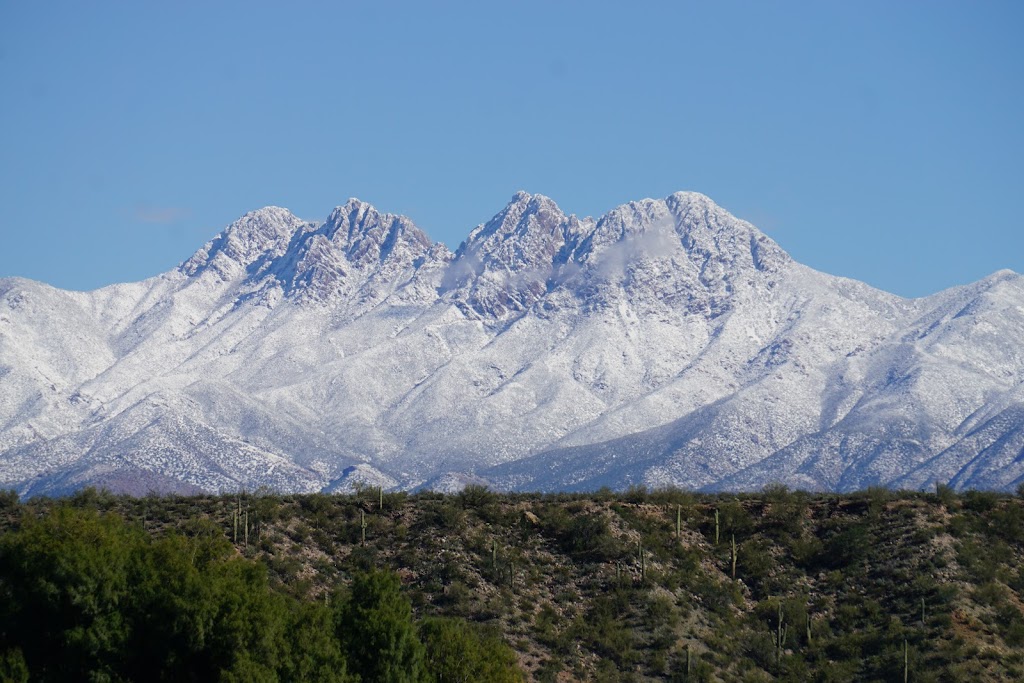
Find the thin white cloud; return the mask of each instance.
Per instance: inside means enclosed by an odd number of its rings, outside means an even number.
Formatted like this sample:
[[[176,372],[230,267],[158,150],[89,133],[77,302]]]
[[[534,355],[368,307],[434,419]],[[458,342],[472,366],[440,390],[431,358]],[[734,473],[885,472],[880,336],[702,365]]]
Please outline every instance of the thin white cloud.
[[[191,213],[190,209],[182,207],[163,207],[141,204],[135,206],[132,210],[131,214],[134,220],[147,224],[164,225],[172,224],[180,220],[187,218]]]

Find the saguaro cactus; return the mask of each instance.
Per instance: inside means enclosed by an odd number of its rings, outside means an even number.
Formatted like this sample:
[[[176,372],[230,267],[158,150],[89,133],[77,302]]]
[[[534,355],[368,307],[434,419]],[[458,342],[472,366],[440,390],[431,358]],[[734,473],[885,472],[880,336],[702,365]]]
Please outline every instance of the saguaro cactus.
[[[366,540],[366,525],[365,514],[361,509],[360,513],[361,523],[361,545],[365,546]]]
[[[736,576],[737,554],[737,549],[735,539],[735,534],[731,534],[731,577],[735,580]]]
[[[777,623],[775,643],[776,647],[776,667],[781,668],[781,660],[787,629],[784,623],[783,614],[782,601],[780,600],[778,604],[777,615]]]
[[[677,504],[676,525],[676,538],[677,540],[681,539],[681,505]]]
[[[715,518],[715,545],[718,545],[720,538],[719,512],[719,511],[716,507],[714,516]]]

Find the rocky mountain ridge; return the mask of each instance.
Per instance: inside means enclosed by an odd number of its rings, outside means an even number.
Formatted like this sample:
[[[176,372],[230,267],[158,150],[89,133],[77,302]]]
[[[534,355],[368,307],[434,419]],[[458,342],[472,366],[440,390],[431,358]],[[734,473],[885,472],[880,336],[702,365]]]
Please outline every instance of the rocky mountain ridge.
[[[1008,271],[925,298],[909,300],[802,266],[767,236],[695,192],[632,202],[595,219],[565,215],[550,198],[519,192],[493,219],[473,229],[455,253],[429,239],[412,221],[352,199],[319,224],[300,220],[285,209],[270,207],[243,216],[174,270],[145,281],[74,293],[15,278],[0,279],[0,483],[26,494],[59,493],[91,483],[129,491],[258,488],[306,491],[349,489],[360,480],[401,488],[483,482],[502,489],[582,489],[633,484],[750,489],[775,481],[803,488],[847,490],[876,484],[928,488],[937,480],[961,487],[1011,488],[1024,479],[1024,371],[1024,278]]]

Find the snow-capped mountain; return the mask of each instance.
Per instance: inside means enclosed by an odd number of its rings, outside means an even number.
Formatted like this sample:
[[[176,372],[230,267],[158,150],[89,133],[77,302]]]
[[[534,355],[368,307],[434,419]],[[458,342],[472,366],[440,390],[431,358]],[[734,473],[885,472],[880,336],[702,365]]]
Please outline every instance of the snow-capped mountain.
[[[802,488],[845,490],[871,485],[1012,488],[1024,479],[1024,278],[1008,271],[922,299],[909,300],[797,264],[770,238],[696,192],[626,204],[597,219],[567,216],[547,197],[520,192],[490,221],[473,229],[455,254],[431,240],[410,221],[352,199],[319,224],[300,220],[284,209],[269,207],[244,215],[173,271],[142,282],[72,293],[18,278],[0,279],[0,484],[25,494],[62,493],[89,483],[132,492],[270,487],[296,491],[348,490],[357,485],[455,488],[469,481],[517,489],[588,489],[632,484],[749,489],[775,481]]]

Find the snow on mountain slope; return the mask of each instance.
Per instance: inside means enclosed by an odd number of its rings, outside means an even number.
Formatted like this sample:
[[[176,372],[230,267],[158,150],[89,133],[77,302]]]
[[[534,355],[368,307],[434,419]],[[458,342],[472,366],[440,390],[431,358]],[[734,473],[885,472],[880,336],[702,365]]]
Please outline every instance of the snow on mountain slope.
[[[1008,271],[924,299],[908,300],[801,266],[761,232],[695,192],[632,202],[597,219],[568,216],[548,197],[520,192],[493,219],[473,229],[455,254],[433,242],[409,220],[351,199],[318,225],[271,206],[242,216],[175,270],[147,281],[70,293],[21,279],[0,279],[0,484],[28,493],[61,493],[92,482],[123,489],[225,490],[266,486],[290,490],[347,490],[358,483],[406,488],[488,481],[499,487],[550,489],[672,484],[694,488],[757,488],[773,480],[809,488],[846,489],[876,484],[928,487],[937,479],[961,486],[1013,487],[1024,475],[1021,463],[1024,361],[1024,279]]]

